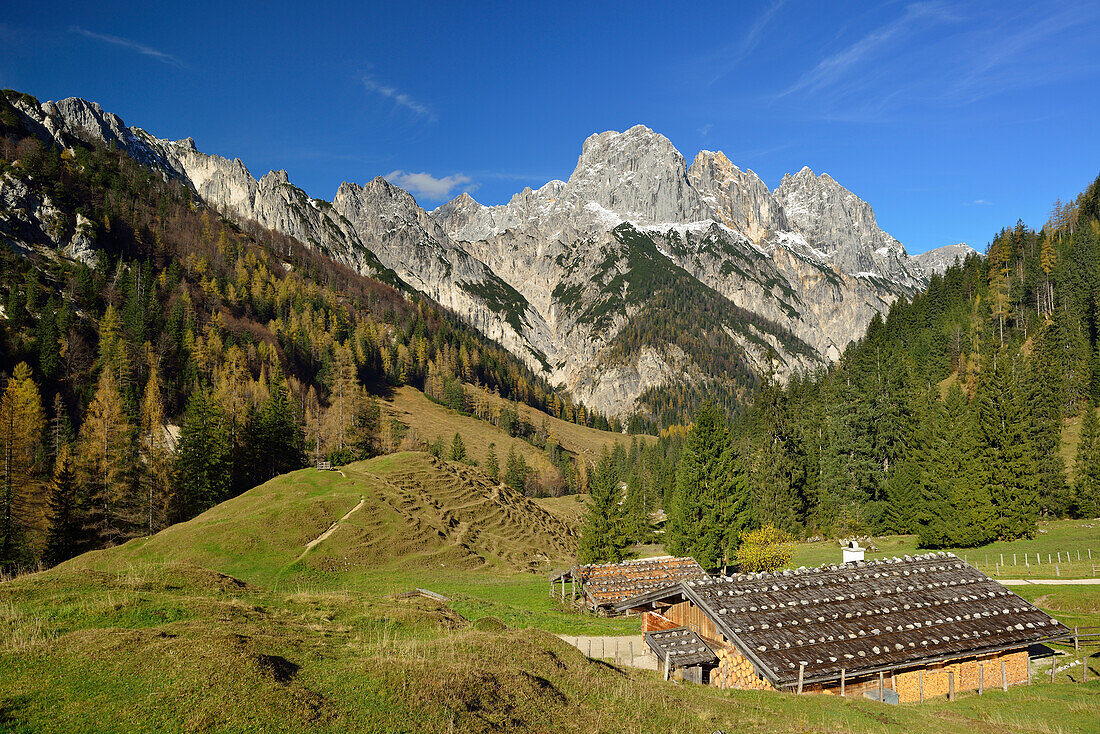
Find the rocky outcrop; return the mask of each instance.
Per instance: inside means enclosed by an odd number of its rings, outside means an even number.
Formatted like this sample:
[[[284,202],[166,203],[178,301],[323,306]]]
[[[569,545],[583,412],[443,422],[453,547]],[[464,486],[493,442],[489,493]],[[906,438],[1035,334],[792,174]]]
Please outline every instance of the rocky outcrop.
[[[960,264],[971,255],[981,255],[976,250],[965,243],[958,243],[938,247],[912,257],[923,269],[929,275],[936,273],[942,274],[950,267],[956,264]]]
[[[742,171],[721,152],[700,151],[688,171],[688,176],[694,187],[702,193],[704,201],[726,226],[743,234],[754,243],[759,244],[770,235],[790,229],[783,209],[770,190],[752,170]]]

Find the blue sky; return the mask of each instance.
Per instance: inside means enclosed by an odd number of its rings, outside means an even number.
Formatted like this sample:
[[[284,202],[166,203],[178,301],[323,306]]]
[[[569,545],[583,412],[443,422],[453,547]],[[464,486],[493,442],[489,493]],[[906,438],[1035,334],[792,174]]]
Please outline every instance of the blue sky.
[[[1071,198],[1100,172],[1100,2],[869,2],[727,1],[682,7],[651,3],[367,3],[344,4],[261,3],[16,3],[0,19],[0,84],[47,99],[82,95],[161,137],[194,137],[201,151],[241,158],[256,177],[279,167],[311,195],[331,199],[339,183],[387,175],[411,190],[428,209],[466,189],[484,204],[503,203],[517,190],[569,175],[588,134],[643,123],[668,136],[689,161],[699,149],[723,150],[741,168],[752,168],[772,187],[804,165],[826,172],[873,205],[880,224],[914,252],[963,240],[981,249],[996,230],[1019,219],[1041,226],[1055,197]]]

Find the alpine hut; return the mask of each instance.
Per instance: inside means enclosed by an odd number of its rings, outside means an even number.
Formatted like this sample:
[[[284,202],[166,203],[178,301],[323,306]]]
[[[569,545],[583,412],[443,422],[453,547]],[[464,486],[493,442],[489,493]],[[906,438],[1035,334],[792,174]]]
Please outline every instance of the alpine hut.
[[[617,563],[584,565],[568,569],[552,576],[550,580],[550,594],[555,595],[555,585],[560,584],[560,597],[566,599],[566,584],[570,584],[570,595],[574,598],[580,597],[584,605],[594,611],[608,612],[618,602],[642,594],[678,584],[683,581],[691,581],[708,578],[707,574],[693,558],[687,557],[679,558],[667,556],[633,560]]]
[[[943,552],[866,562],[860,561],[814,568],[689,580],[634,596],[615,605],[614,610],[643,614],[642,628],[649,643],[654,631],[684,629],[695,633],[714,653],[713,659],[695,652],[689,664],[707,666],[702,681],[723,688],[761,688],[865,696],[880,700],[907,702],[960,691],[1028,682],[1028,646],[1071,634],[1068,628],[952,554]]]

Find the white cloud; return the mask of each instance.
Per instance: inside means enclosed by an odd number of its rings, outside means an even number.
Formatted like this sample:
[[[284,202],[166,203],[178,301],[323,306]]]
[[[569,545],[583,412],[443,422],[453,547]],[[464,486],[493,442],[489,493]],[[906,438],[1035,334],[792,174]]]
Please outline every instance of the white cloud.
[[[461,188],[466,191],[476,190],[476,185],[469,186],[472,182],[471,178],[460,173],[438,178],[426,172],[417,173],[395,170],[385,176],[388,181],[409,191],[415,195],[431,200],[439,201],[449,198],[455,190]]]
[[[970,206],[972,205],[977,206],[981,206],[992,205],[992,202],[982,199],[976,199],[972,201],[964,202],[963,203],[964,206]]]
[[[698,129],[698,133],[703,137],[707,136],[713,127],[713,123],[707,123],[702,127]]]
[[[434,121],[437,117],[428,106],[416,100],[409,95],[389,85],[380,82],[369,74],[363,74],[361,80],[365,88],[369,92],[381,95],[393,101],[395,105],[402,107],[421,117]]]
[[[185,66],[179,59],[172,55],[132,40],[112,35],[94,32],[74,25],[69,27],[69,31],[99,41],[122,47],[152,58],[163,63],[181,68]]]

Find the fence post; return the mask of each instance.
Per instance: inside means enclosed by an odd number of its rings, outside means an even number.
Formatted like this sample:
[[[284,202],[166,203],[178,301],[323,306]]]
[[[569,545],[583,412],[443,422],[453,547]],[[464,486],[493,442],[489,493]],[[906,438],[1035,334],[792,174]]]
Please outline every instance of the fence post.
[[[1074,647],[1075,651],[1079,650],[1079,639],[1078,635],[1079,629],[1076,625],[1074,628]]]
[[[948,697],[949,701],[955,701],[955,696],[954,672],[952,671],[948,671]]]
[[[1001,672],[1002,690],[1007,693],[1008,685],[1006,670],[1006,662],[1002,659],[1000,664],[1001,666]]]
[[[1000,559],[1000,565],[1004,566],[1004,555],[1002,552],[1000,555],[999,553]]]
[[[1055,683],[1056,665],[1057,660],[1056,657],[1056,653],[1052,653],[1051,676],[1051,683]]]
[[[1030,658],[1025,666],[1026,672],[1026,682],[1029,687],[1032,683],[1032,676],[1030,664]]]
[[[846,685],[846,669],[842,667],[841,672],[841,697],[845,697]]]
[[[922,704],[924,701],[923,673],[923,669],[918,669],[918,681],[920,701]]]
[[[1016,553],[1013,553],[1013,564],[1014,566],[1017,565]]]
[[[884,702],[884,674],[881,670],[879,673],[879,698],[880,702]]]
[[[980,695],[984,695],[984,663],[979,663],[979,670],[978,693]]]
[[[1060,578],[1060,569],[1058,564],[1056,564],[1056,576],[1059,576]]]
[[[803,681],[804,671],[806,664],[803,660],[799,665],[799,673],[797,689],[798,694],[802,694],[803,690]]]

